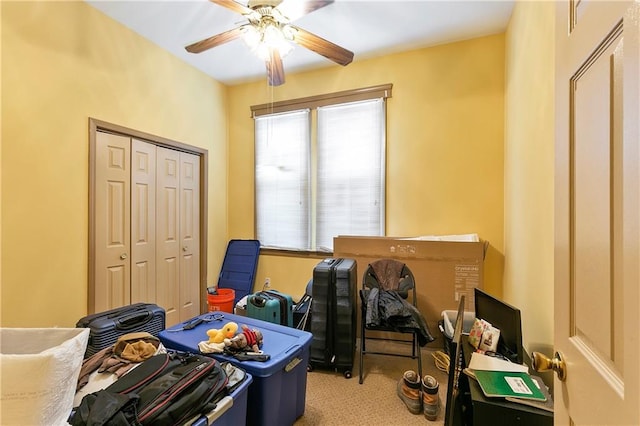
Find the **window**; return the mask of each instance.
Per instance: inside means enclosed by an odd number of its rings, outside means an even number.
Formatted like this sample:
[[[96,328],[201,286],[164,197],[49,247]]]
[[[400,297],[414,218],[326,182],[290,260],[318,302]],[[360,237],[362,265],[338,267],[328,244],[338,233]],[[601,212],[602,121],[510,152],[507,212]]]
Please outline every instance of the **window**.
[[[309,110],[258,117],[255,122],[255,155],[256,220],[257,236],[262,245],[291,249],[310,249],[310,163]]]
[[[339,235],[384,235],[385,225],[385,170],[386,98],[390,96],[390,85],[269,105],[253,107],[255,124],[256,234],[263,246],[281,249],[311,251],[333,251],[333,237]]]

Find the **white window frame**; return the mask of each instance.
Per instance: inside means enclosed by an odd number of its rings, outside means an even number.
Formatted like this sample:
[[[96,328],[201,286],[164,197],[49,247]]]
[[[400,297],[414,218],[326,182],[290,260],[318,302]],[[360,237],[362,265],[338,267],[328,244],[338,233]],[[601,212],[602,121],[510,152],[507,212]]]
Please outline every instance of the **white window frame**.
[[[391,97],[391,84],[251,107],[255,123],[256,171],[255,178],[255,232],[263,247],[268,249],[327,253],[333,251],[333,238],[328,234],[383,236],[385,232],[386,124],[386,98]],[[338,205],[325,209],[318,205],[322,201],[332,201],[326,190],[320,189],[327,183],[339,201],[358,199],[366,213],[358,212],[354,209],[340,209]],[[353,132],[349,125],[337,132],[336,126],[342,125],[350,113],[350,123],[356,122],[364,114],[368,114],[369,121],[361,132]],[[328,168],[338,172],[333,165],[344,171],[344,182],[318,175]],[[368,135],[364,142],[372,141],[372,147],[348,147],[349,142],[357,139],[363,132]],[[301,134],[301,117],[308,117],[308,135]],[[287,209],[281,215],[277,199],[288,198]],[[264,179],[270,179],[270,196],[264,197]],[[345,227],[337,227],[332,224],[340,217],[346,218]],[[306,217],[296,219],[293,211],[306,212]],[[325,138],[338,144],[326,146]],[[298,146],[298,142],[308,145],[308,149]],[[374,171],[362,167],[370,163]],[[278,167],[287,173],[274,173]],[[337,146],[340,151],[330,157]],[[308,155],[306,162],[300,155]],[[289,158],[288,152],[292,152],[294,158]],[[309,178],[303,177],[305,170]],[[266,169],[273,172],[265,174]]]

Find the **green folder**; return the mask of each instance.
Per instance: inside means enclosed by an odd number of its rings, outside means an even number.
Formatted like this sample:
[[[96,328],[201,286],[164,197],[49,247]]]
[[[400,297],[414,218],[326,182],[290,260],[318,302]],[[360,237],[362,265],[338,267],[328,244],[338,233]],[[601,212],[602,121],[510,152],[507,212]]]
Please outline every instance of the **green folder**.
[[[475,370],[474,373],[479,384],[484,393],[488,397],[513,397],[545,401],[546,397],[533,381],[529,374],[522,372],[513,372],[493,371]]]

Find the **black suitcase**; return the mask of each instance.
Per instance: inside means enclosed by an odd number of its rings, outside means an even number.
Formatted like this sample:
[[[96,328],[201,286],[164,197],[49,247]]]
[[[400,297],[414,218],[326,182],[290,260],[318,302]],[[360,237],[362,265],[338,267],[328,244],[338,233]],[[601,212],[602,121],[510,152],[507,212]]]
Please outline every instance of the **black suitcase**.
[[[155,304],[145,303],[134,304],[86,316],[82,318],[77,322],[76,327],[81,328],[90,328],[90,333],[87,348],[84,357],[87,358],[93,355],[97,352],[107,347],[115,344],[118,338],[127,333],[140,332],[147,332],[155,336],[161,331],[165,329],[165,310]]]
[[[293,309],[293,323],[295,328],[311,332],[311,315],[312,293],[313,278],[308,281],[305,292]]]
[[[310,358],[309,365],[311,369],[316,367],[329,368],[342,371],[346,378],[351,378],[354,361],[356,334],[356,302],[355,295],[357,275],[357,265],[354,259],[328,258],[320,262],[314,267],[313,274],[311,313],[311,331],[313,336],[310,348]]]

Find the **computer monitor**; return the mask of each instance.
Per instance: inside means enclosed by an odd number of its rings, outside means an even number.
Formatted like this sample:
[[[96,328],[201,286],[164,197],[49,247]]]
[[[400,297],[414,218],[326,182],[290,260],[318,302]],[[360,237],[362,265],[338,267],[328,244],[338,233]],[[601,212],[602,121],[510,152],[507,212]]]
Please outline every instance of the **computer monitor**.
[[[450,354],[454,356],[450,359],[445,415],[444,426],[452,426],[461,424],[460,415],[460,410],[456,410],[456,406],[460,405],[458,400],[459,390],[459,378],[463,368],[464,368],[462,356],[461,341],[461,336],[463,331],[465,296],[461,294],[452,338],[452,343],[450,346],[452,350]]]
[[[521,314],[520,310],[504,302],[482,290],[474,288],[475,304],[475,312],[476,318],[482,319],[488,322],[494,327],[500,329],[500,337],[497,350],[496,352],[504,356],[511,361],[521,364],[523,363],[522,333],[521,328]]]

